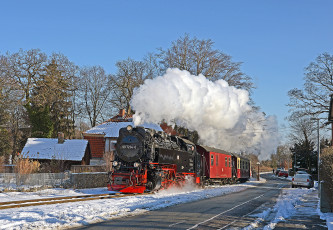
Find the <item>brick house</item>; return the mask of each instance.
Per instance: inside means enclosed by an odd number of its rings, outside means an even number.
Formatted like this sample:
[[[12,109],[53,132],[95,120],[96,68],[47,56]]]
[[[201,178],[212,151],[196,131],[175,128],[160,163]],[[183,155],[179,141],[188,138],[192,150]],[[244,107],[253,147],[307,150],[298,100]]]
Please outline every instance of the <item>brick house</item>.
[[[119,129],[126,127],[129,125],[134,126],[132,119],[132,115],[127,115],[123,108],[119,113],[119,114],[115,116],[101,124],[96,126],[85,132],[83,134],[84,139],[88,140],[90,145],[92,157],[94,161],[95,160],[102,159],[105,152],[112,152],[115,148],[115,144],[119,135]],[[151,124],[143,124],[142,126],[147,128],[151,128],[159,131],[163,131],[159,125]]]

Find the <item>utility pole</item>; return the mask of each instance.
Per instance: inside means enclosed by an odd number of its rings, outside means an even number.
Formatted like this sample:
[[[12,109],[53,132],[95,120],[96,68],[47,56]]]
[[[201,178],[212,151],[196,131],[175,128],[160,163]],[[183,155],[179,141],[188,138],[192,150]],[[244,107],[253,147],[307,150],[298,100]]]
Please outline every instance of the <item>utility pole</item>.
[[[259,160],[257,163],[258,167],[257,177],[257,181],[261,180],[260,179],[260,175],[259,177],[260,171],[260,167],[259,169],[260,164]]]
[[[311,118],[311,120],[316,120],[317,122],[317,136],[318,140],[316,141],[318,141],[317,145],[318,157],[318,161],[317,159],[318,163],[317,167],[318,181],[318,188],[320,185],[320,175],[319,170],[320,172],[319,168],[320,170],[320,134],[319,132],[320,124],[319,122],[320,118]]]

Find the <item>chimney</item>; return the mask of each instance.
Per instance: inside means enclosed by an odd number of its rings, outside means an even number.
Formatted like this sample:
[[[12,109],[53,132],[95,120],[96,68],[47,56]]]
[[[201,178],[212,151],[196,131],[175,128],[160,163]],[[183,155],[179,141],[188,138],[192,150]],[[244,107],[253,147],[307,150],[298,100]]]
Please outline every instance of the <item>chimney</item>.
[[[62,132],[58,132],[58,144],[63,144],[64,142],[64,133]]]
[[[125,110],[126,109],[120,109],[119,114],[120,117],[124,117],[126,113]]]

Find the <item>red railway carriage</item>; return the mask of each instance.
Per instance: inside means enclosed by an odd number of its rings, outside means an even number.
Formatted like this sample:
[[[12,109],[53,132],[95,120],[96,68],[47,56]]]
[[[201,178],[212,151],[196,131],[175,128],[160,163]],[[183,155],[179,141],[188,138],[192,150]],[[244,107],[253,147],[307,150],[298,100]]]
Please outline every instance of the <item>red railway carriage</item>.
[[[234,164],[232,159],[234,154],[218,149],[205,146],[196,145],[198,153],[202,156],[202,170],[204,179],[209,183],[218,183],[223,184],[232,182],[236,176],[233,167]]]

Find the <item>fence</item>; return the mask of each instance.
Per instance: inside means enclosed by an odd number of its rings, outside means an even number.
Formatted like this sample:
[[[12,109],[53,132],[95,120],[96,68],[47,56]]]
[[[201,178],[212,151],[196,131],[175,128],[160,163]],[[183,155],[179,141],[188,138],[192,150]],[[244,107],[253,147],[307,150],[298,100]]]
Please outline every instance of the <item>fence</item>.
[[[71,168],[71,172],[74,173],[91,172],[106,172],[106,168],[105,166],[97,165],[72,165]]]
[[[70,177],[69,173],[45,173],[27,174],[7,173],[0,173],[0,190],[27,190],[40,187],[68,187],[70,184]]]

